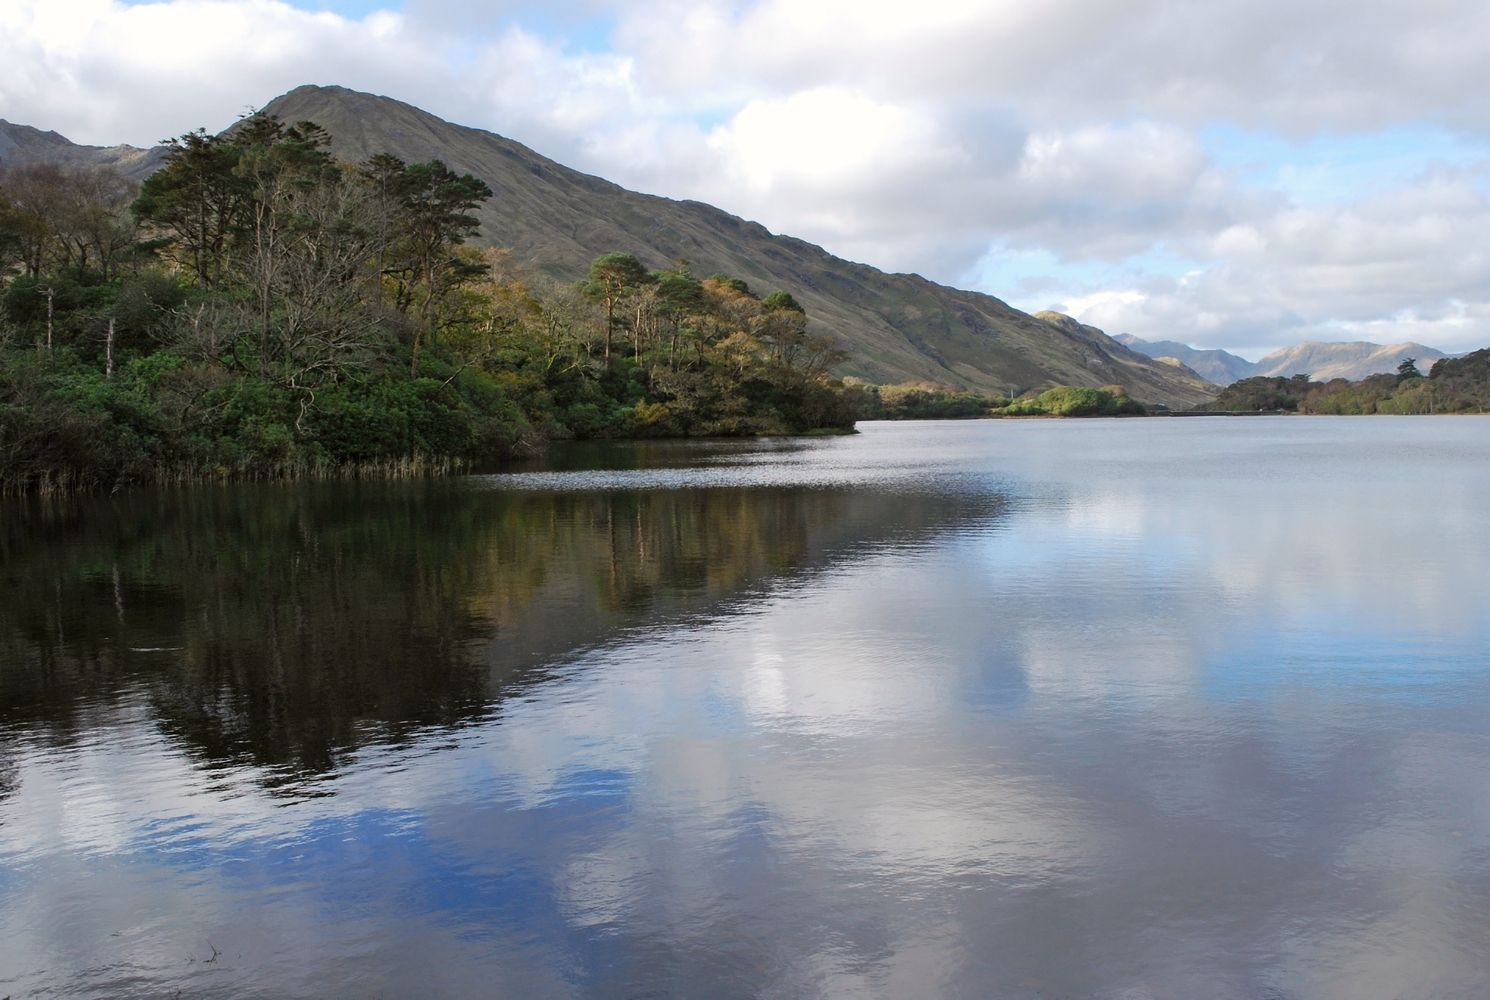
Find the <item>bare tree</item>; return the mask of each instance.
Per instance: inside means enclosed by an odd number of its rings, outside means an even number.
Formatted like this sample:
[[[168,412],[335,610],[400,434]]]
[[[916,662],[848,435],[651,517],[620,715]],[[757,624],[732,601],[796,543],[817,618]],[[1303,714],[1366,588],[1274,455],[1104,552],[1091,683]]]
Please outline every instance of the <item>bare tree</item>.
[[[68,175],[60,165],[53,163],[41,163],[22,166],[8,171],[0,182],[7,203],[15,251],[26,274],[34,278],[57,265],[66,253],[58,231],[70,197]]]

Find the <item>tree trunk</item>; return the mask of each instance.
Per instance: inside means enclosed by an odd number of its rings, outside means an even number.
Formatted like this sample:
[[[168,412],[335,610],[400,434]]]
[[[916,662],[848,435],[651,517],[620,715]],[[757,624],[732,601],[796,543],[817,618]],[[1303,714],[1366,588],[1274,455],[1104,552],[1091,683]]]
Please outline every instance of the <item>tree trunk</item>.
[[[207,287],[206,260],[207,226],[206,215],[207,210],[206,201],[205,181],[199,180],[199,199],[198,203],[199,223],[198,241],[196,250],[198,281],[199,288]]]
[[[605,330],[604,349],[604,355],[605,365],[607,369],[610,367],[611,344],[614,312],[614,302],[611,298],[607,297],[606,301],[607,313],[607,318]]]

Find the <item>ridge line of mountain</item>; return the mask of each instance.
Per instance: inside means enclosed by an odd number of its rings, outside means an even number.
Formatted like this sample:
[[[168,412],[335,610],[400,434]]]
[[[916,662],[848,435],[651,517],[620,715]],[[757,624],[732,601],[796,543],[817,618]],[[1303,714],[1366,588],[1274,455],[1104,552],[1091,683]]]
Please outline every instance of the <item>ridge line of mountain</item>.
[[[1435,362],[1446,357],[1460,357],[1416,342],[1383,345],[1365,341],[1337,342],[1305,341],[1276,350],[1254,362],[1220,349],[1198,349],[1177,341],[1147,341],[1127,333],[1115,335],[1115,339],[1156,359],[1170,357],[1192,368],[1210,381],[1223,386],[1245,378],[1306,375],[1323,382],[1339,378],[1355,381],[1377,374],[1393,373],[1404,360],[1413,359],[1424,372]]]
[[[742,277],[761,291],[784,288],[804,304],[815,332],[832,334],[851,355],[838,372],[876,383],[926,382],[1001,394],[1066,384],[1095,388],[1116,383],[1137,400],[1187,408],[1211,400],[1218,388],[1189,370],[1161,363],[1082,323],[1053,323],[1017,310],[992,295],[945,286],[917,274],[898,274],[839,258],[800,237],[780,234],[707,203],[640,193],[564,165],[495,132],[450,123],[404,102],[343,88],[304,86],[273,99],[262,109],[287,121],[312,120],[329,130],[336,156],[355,161],[385,151],[410,162],[440,158],[456,170],[480,176],[496,193],[480,213],[483,243],[511,247],[518,263],[562,283],[584,276],[592,258],[610,251],[630,252],[651,268],[687,259],[697,274],[721,272]],[[152,171],[165,149],[80,146],[68,143],[47,151],[57,158],[110,164],[137,180]],[[0,128],[0,162],[31,157],[18,147],[49,135],[31,126]]]

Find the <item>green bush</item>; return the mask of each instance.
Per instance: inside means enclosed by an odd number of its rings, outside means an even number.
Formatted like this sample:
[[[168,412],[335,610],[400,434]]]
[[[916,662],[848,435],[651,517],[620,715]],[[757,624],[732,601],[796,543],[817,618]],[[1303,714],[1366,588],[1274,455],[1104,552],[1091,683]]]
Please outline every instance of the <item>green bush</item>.
[[[1115,416],[1129,414],[1139,415],[1145,412],[1143,406],[1123,394],[1105,389],[1071,386],[1058,386],[1040,394],[1035,401],[1036,405],[1049,415],[1070,417],[1087,416]]]

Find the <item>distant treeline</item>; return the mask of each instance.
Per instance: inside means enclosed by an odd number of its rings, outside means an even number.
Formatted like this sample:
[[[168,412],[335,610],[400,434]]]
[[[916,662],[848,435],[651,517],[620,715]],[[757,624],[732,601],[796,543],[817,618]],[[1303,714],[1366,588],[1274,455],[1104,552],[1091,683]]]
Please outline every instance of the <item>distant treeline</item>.
[[[1318,414],[1422,414],[1467,412],[1482,413],[1490,409],[1490,349],[1483,349],[1459,358],[1437,360],[1426,377],[1416,368],[1415,359],[1404,360],[1395,374],[1374,375],[1354,382],[1342,378],[1319,383],[1302,374],[1291,377],[1258,377],[1241,380],[1225,388],[1209,408],[1218,411],[1279,411]]]
[[[324,129],[256,113],[220,137],[199,130],[172,141],[163,167],[137,188],[109,169],[44,164],[15,168],[0,178],[0,490],[465,467],[533,453],[553,438],[781,434],[852,428],[856,399],[829,372],[844,357],[829,340],[808,334],[805,311],[786,291],[757,296],[743,281],[721,274],[695,278],[685,263],[650,271],[627,253],[606,254],[573,286],[542,281],[512,268],[508,253],[466,245],[479,232],[474,212],[493,195],[485,183],[436,162],[409,164],[384,154],[354,165],[333,159]]]

